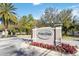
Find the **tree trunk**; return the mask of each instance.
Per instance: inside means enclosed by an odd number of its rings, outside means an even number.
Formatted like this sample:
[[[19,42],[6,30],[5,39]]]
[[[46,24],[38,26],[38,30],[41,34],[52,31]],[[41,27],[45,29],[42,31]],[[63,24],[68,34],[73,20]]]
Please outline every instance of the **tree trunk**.
[[[64,34],[67,35],[67,29],[65,29]]]
[[[74,37],[74,31],[72,29],[72,34]]]
[[[8,35],[8,25],[4,25],[4,27],[5,37],[9,36]]]

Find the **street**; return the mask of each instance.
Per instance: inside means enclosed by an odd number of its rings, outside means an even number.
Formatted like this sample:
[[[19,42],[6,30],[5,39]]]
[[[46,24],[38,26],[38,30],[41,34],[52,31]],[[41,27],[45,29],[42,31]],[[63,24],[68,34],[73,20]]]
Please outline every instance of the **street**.
[[[54,51],[48,50],[43,48],[32,46],[31,47],[28,43],[24,42],[26,41],[21,38],[17,38],[15,37],[13,38],[0,38],[0,56],[58,56],[56,55],[60,56],[61,55],[61,53]],[[78,45],[79,47],[79,41],[75,40],[77,41],[71,40],[73,41],[68,41],[65,40],[61,42],[72,44],[70,45]],[[78,52],[77,55],[79,55]],[[62,55],[66,55],[64,54],[62,54]],[[27,42],[27,39],[26,40]]]

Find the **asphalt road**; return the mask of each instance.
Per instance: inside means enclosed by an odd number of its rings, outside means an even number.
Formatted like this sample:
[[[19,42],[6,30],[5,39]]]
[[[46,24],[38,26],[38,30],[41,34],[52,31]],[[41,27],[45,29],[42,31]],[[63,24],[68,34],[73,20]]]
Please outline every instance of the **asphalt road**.
[[[23,42],[25,41],[21,40],[13,38],[14,39],[10,38],[8,39],[4,38],[3,41],[0,37],[1,41],[0,39],[0,56],[15,56],[13,55],[18,56],[24,55],[23,52],[22,50],[21,52],[22,47],[21,44],[26,42]]]
[[[37,56],[41,55],[42,56],[41,54],[43,53],[44,56],[51,55],[53,54],[54,56],[54,52],[51,53],[51,51],[41,48],[37,48],[35,49],[29,46],[25,46],[25,45],[28,40],[26,38],[26,40],[18,38],[14,37],[16,38],[0,38],[0,56],[36,56],[37,54]],[[72,40],[68,41],[69,40],[65,41],[65,40],[61,42],[67,43],[73,45],[78,45],[79,47],[79,41],[78,40],[74,40],[70,41]],[[44,52],[45,50],[45,54]],[[26,42],[25,43],[25,41],[26,41]],[[57,52],[57,54],[58,54],[58,53]]]
[[[0,56],[33,56],[37,55],[38,48],[37,50],[28,44],[27,45],[28,40],[27,39],[17,38],[0,38]],[[39,54],[39,53],[38,52],[38,54]]]

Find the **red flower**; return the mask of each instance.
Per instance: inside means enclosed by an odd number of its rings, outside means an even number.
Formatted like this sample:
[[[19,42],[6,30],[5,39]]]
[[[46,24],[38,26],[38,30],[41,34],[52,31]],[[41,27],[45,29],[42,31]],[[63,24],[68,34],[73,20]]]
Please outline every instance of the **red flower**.
[[[62,53],[66,53],[73,54],[77,52],[76,48],[75,47],[68,44],[61,43],[63,44],[56,46],[45,44],[36,42],[32,42],[31,45],[40,47],[52,50],[62,52]]]

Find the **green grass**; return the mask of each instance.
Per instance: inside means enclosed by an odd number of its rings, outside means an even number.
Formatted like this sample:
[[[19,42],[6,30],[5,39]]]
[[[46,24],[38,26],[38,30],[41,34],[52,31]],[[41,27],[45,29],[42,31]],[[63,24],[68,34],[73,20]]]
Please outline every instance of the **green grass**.
[[[66,40],[70,40],[74,37],[68,36],[63,36],[62,38]]]
[[[67,40],[71,40],[77,38],[79,39],[79,37],[70,36],[66,35],[68,36],[65,35],[61,37],[63,38],[61,39]],[[31,35],[17,35],[17,37],[22,38],[31,38]]]
[[[77,38],[79,39],[79,37],[75,36],[71,36],[65,35],[62,37],[64,40],[71,40]]]
[[[31,35],[17,35],[17,37],[22,38],[31,38]]]

